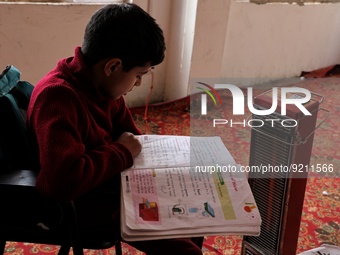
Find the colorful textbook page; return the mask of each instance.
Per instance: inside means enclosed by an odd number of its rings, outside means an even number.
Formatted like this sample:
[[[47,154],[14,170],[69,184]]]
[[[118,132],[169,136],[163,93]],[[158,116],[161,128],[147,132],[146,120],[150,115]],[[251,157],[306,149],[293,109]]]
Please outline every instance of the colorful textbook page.
[[[191,147],[193,143],[189,137],[167,136],[142,136],[141,140],[147,140],[147,146],[143,145],[143,153],[135,161],[135,166],[122,173],[122,236],[127,240],[158,239],[158,238],[236,233],[237,234],[259,235],[261,218],[252,194],[245,174],[239,171],[231,172],[206,171],[191,163],[203,164],[200,156],[205,157],[214,151],[214,162],[237,165],[219,137],[207,138],[200,138],[195,141],[195,153]],[[135,238],[128,236],[140,236]]]

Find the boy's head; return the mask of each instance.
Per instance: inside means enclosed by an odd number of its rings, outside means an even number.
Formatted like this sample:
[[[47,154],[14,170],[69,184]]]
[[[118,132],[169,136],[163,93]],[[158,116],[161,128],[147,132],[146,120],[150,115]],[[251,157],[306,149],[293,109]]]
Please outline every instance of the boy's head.
[[[112,4],[104,7],[97,11],[91,18],[86,26],[84,38],[82,46],[82,52],[88,65],[92,66],[105,59],[116,58],[121,60],[124,71],[128,71],[135,67],[148,65],[153,66],[162,62],[164,58],[165,45],[163,33],[152,17],[137,5],[133,4]]]

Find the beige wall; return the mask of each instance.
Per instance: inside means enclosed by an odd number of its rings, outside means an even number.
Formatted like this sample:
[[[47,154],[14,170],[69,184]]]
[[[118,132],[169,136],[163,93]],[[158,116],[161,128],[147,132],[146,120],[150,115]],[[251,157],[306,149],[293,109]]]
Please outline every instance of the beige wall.
[[[309,70],[333,64],[340,63],[340,4],[329,4],[304,6],[276,4],[266,5],[258,5],[227,0],[134,0],[154,16],[164,30],[168,46],[166,61],[155,69],[155,84],[152,101],[157,101],[174,99],[187,95],[189,77],[271,78],[273,79],[297,76],[302,70]],[[7,64],[13,64],[23,72],[22,78],[35,83],[54,66],[59,59],[72,55],[75,46],[81,44],[85,24],[93,12],[101,6],[97,5],[75,5],[19,4],[1,3],[0,8],[0,69]],[[150,79],[146,77],[143,87],[135,90],[128,97],[129,105],[143,105],[149,90]],[[196,7],[198,15],[195,19]]]
[[[56,63],[60,58],[67,57],[73,54],[75,46],[80,45],[82,41],[82,36],[86,22],[89,17],[99,6],[89,6],[30,4],[6,4],[4,3],[0,5],[0,66],[3,67],[7,64],[11,64],[22,70],[22,78],[27,79],[33,83],[35,83],[47,72],[54,67]]]
[[[36,4],[0,3],[0,69],[4,68],[7,64],[15,65],[22,73],[21,78],[34,84],[50,70],[54,67],[59,59],[74,55],[74,48],[82,43],[83,33],[87,22],[90,17],[101,5],[66,4],[62,5],[42,4]],[[155,17],[166,34],[168,34],[168,22],[169,18],[166,14],[169,7],[166,0],[161,3],[156,1],[151,4],[147,4],[148,1],[138,0],[137,2],[147,10],[151,12],[155,11],[154,17]],[[144,88],[140,88],[128,95],[127,99],[130,105],[143,105],[148,94],[151,81],[151,76],[147,75],[144,81]],[[152,101],[160,101],[163,97],[163,90],[165,71],[165,63],[162,63],[155,71],[155,85],[153,91]]]

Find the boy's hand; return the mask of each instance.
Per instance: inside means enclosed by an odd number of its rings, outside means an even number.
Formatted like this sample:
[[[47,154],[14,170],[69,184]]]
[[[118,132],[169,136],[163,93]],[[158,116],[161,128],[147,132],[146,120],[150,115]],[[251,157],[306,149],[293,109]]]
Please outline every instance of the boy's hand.
[[[125,133],[122,133],[116,142],[123,144],[131,153],[134,159],[141,151],[142,147],[140,142],[139,141],[133,134],[128,132],[123,132]]]

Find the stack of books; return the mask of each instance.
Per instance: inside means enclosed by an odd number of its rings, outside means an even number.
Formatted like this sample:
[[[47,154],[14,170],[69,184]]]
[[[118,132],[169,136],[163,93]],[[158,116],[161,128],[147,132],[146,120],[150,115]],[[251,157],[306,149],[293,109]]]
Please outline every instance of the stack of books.
[[[138,138],[142,144],[142,151],[134,161],[134,166],[121,173],[122,190],[121,195],[121,236],[127,241],[150,240],[169,238],[190,237],[216,235],[260,235],[261,218],[249,185],[246,174],[235,161],[219,137],[162,136],[158,135],[143,135]]]

